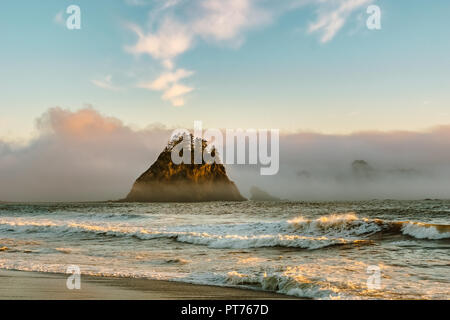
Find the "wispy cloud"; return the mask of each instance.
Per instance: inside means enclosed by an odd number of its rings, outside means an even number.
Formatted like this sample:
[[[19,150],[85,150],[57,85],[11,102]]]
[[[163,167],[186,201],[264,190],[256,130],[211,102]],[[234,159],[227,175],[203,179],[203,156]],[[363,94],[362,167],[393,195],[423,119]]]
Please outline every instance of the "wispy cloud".
[[[192,91],[194,88],[179,84],[179,81],[185,78],[192,76],[194,72],[183,69],[179,69],[173,72],[166,72],[162,74],[156,79],[149,83],[140,83],[138,87],[152,90],[157,91],[164,91],[162,98],[163,100],[171,102],[173,106],[183,106],[185,103],[183,96]]]
[[[310,33],[315,32],[321,33],[320,42],[325,43],[333,39],[333,38],[344,25],[351,14],[356,10],[374,1],[372,0],[338,0],[324,1],[319,1],[318,16],[317,20],[309,25],[308,30]]]
[[[125,0],[125,2],[127,5],[134,6],[143,6],[148,5],[148,2],[144,0]]]
[[[112,76],[110,75],[108,75],[101,79],[95,79],[91,80],[91,83],[98,87],[103,89],[115,91],[120,90],[120,88],[112,84]]]
[[[59,12],[54,16],[53,21],[56,25],[57,24],[63,26],[65,26],[64,12],[62,11]]]
[[[255,0],[231,0],[227,1],[217,0],[194,0],[189,3],[188,12],[195,12],[195,14],[185,14],[184,19],[178,19],[170,9],[178,5],[179,1],[170,0],[165,2],[151,13],[153,20],[158,21],[157,26],[153,31],[145,32],[138,26],[132,23],[126,26],[138,36],[138,40],[133,46],[127,46],[126,50],[134,54],[147,54],[160,61],[167,67],[172,66],[174,59],[194,46],[194,40],[199,37],[209,40],[222,41],[231,41],[241,37],[244,29],[261,25],[270,22],[272,15],[269,10],[257,6]]]
[[[269,22],[271,18],[270,11],[258,7],[255,0],[232,0],[228,1],[216,0],[196,0],[189,2],[189,8],[183,11],[185,15],[183,20],[175,15],[172,9],[181,3],[176,0],[165,1],[157,8],[152,11],[150,15],[157,25],[147,33],[134,23],[126,26],[138,36],[136,44],[125,47],[128,52],[138,55],[145,54],[160,62],[165,71],[152,83],[138,86],[152,90],[164,91],[161,99],[169,101],[175,106],[184,106],[184,96],[195,89],[177,82],[182,79],[192,75],[192,71],[187,73],[182,69],[172,72],[176,65],[176,58],[194,47],[195,40],[200,38],[209,41],[221,42],[226,41],[239,45],[242,41],[242,31],[247,28],[254,27]]]
[[[240,46],[245,40],[245,31],[268,25],[284,12],[301,8],[307,5],[313,5],[317,7],[317,21],[310,24],[308,29],[309,33],[317,32],[321,34],[320,42],[329,42],[344,25],[353,11],[374,0],[290,0],[275,2],[271,2],[256,0],[192,0],[187,3],[179,0],[160,0],[158,5],[150,13],[149,29],[145,30],[133,23],[128,23],[126,26],[137,35],[137,41],[133,44],[125,47],[126,51],[135,55],[148,55],[160,63],[164,71],[160,77],[151,85],[140,85],[140,87],[152,90],[165,90],[162,99],[170,101],[174,105],[183,105],[184,101],[181,97],[195,89],[178,83],[178,79],[173,81],[172,87],[155,88],[159,83],[175,75],[171,71],[176,69],[176,61],[179,56],[192,49],[200,40],[210,42],[231,44],[235,48]],[[170,92],[177,93],[176,99]]]
[[[147,86],[151,89],[156,90],[162,90],[167,89],[168,86],[174,83],[176,83],[180,80],[184,78],[190,77],[193,73],[194,72],[183,69],[179,69],[174,72],[170,72],[164,73],[159,77]]]
[[[174,84],[174,85],[164,92],[163,97],[162,95],[163,100],[167,100],[171,102],[174,106],[183,106],[185,102],[183,96],[193,90],[193,88],[184,85],[178,84]]]
[[[272,21],[272,14],[269,9],[266,9],[257,5],[257,1],[249,0],[232,0],[228,1],[216,0],[210,0],[199,2],[199,14],[198,18],[191,22],[194,33],[205,38],[211,38],[218,41],[231,40],[241,37],[241,32],[249,28],[263,25]]]
[[[129,23],[128,28],[135,32],[138,37],[138,41],[135,45],[126,47],[126,50],[134,54],[148,54],[153,58],[162,62],[165,67],[169,69],[173,67],[173,59],[188,50],[192,44],[193,36],[188,27],[171,18],[167,17],[162,22],[158,30],[153,33],[144,33],[139,26]]]

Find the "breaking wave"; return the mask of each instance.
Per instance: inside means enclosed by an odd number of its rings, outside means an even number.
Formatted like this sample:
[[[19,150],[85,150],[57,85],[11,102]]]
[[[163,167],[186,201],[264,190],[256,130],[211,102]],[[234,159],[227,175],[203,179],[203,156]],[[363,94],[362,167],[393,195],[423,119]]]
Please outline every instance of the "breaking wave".
[[[450,225],[429,224],[420,222],[406,221],[386,221],[379,219],[360,218],[354,213],[347,213],[345,214],[334,214],[317,218],[312,220],[300,217],[287,221],[292,225],[303,232],[312,233],[319,233],[328,235],[353,236],[357,236],[364,235],[368,236],[380,232],[384,232],[399,233],[419,239],[427,239],[431,240],[446,239],[450,238]]]
[[[0,218],[0,231],[7,232],[44,233],[54,233],[60,236],[79,233],[90,233],[101,236],[130,237],[142,240],[149,240],[163,238],[169,238],[179,242],[208,246],[212,248],[240,248],[279,247],[293,247],[309,249],[318,249],[335,245],[354,245],[369,244],[376,240],[371,236],[377,233],[377,239],[385,233],[389,233],[413,237],[419,239],[437,240],[450,238],[450,225],[427,224],[422,222],[402,221],[386,221],[377,219],[360,218],[354,213],[328,215],[313,219],[308,219],[301,216],[287,221],[266,222],[262,223],[198,225],[161,229],[151,229],[129,225],[125,223],[111,224],[96,224],[91,222],[42,219],[11,218]]]
[[[266,291],[274,292],[291,296],[295,296],[303,298],[324,299],[335,299],[356,298],[343,293],[345,285],[344,283],[337,287],[322,279],[310,279],[304,276],[297,274],[295,275],[290,273],[290,268],[287,268],[287,270],[281,273],[265,273],[260,275],[241,273],[234,271],[228,272],[225,282],[227,284],[235,286],[241,286],[256,287]]]

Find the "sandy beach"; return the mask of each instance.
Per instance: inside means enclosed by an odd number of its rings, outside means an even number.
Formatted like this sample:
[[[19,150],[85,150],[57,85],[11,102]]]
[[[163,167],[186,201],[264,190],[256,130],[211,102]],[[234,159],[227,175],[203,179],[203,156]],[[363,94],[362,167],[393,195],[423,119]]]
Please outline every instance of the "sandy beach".
[[[218,299],[235,300],[240,299],[244,300],[251,299],[293,299],[293,297],[267,292],[224,287],[197,285],[169,281],[127,278],[81,276],[81,290],[69,290],[66,286],[67,275],[63,274],[0,270],[0,299],[32,299],[53,300],[62,299],[67,300],[128,299],[138,300],[142,299],[161,300],[175,300],[182,299],[195,300]]]

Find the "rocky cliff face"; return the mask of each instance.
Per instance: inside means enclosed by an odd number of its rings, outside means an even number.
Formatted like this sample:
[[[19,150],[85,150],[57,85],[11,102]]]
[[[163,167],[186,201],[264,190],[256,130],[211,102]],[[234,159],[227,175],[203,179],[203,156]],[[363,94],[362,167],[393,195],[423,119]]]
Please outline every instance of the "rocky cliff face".
[[[182,138],[170,142],[151,167],[136,180],[130,192],[123,201],[130,202],[190,202],[213,201],[241,201],[246,200],[239,192],[235,184],[228,177],[224,166],[219,163],[215,163],[209,164],[204,161],[200,164],[193,164],[194,157],[193,138],[191,135],[191,164],[174,164],[171,158],[171,153],[174,147],[181,143]],[[203,140],[201,143],[203,152],[207,147],[207,143]],[[212,150],[209,154],[214,156],[215,150]]]

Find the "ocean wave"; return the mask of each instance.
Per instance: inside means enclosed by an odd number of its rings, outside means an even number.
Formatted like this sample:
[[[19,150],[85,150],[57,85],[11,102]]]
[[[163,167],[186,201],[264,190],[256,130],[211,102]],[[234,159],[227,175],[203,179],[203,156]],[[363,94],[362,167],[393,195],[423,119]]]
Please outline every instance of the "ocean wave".
[[[433,240],[446,239],[450,239],[450,225],[445,225],[429,224],[417,222],[404,222],[401,229],[403,234],[411,236],[418,239],[428,239]]]
[[[345,285],[341,284],[342,287],[338,287],[325,280],[317,279],[311,279],[298,274],[293,274],[288,269],[283,272],[275,273],[264,273],[261,275],[241,273],[234,271],[228,272],[226,279],[226,283],[235,286],[244,286],[260,288],[265,291],[274,292],[291,296],[295,296],[303,298],[322,299],[344,299],[352,297],[344,292]]]
[[[419,239],[437,240],[450,238],[450,225],[431,224],[411,221],[386,221],[379,219],[360,218],[354,213],[348,213],[344,214],[334,214],[320,217],[316,219],[307,219],[300,217],[287,221],[291,224],[299,231],[314,234],[339,235],[343,237],[350,236],[369,236],[381,232],[401,233],[403,235],[407,235]]]
[[[198,245],[204,245],[214,248],[249,248],[272,247],[294,247],[310,249],[317,249],[333,245],[338,245],[356,243],[361,244],[371,242],[367,240],[355,239],[345,239],[341,237],[313,236],[290,234],[256,234],[248,235],[226,234],[225,231],[226,227],[222,226],[221,234],[215,234],[206,232],[190,231],[172,231],[150,230],[142,228],[127,226],[105,226],[76,222],[60,222],[44,220],[39,221],[0,219],[0,230],[30,233],[45,232],[52,232],[63,234],[82,232],[87,232],[102,235],[121,237],[132,237],[143,240],[149,240],[161,238],[170,238],[180,242]]]
[[[372,234],[383,230],[383,228],[377,220],[361,219],[354,213],[347,213],[343,214],[333,214],[325,216],[322,216],[316,219],[307,219],[301,216],[287,221],[296,231],[309,234],[316,234],[337,235],[345,237],[352,236],[356,236]]]
[[[437,240],[450,238],[450,226],[408,221],[386,221],[378,219],[359,218],[355,213],[325,215],[315,219],[307,219],[303,217],[298,217],[287,221],[259,223],[180,226],[164,229],[153,229],[126,224],[102,224],[83,221],[70,221],[43,219],[0,218],[0,231],[6,232],[33,233],[54,233],[59,235],[74,234],[81,232],[86,232],[104,236],[125,237],[131,237],[142,240],[148,240],[164,238],[173,239],[179,242],[208,246],[212,248],[231,248],[238,249],[268,247],[292,247],[310,249],[318,249],[335,245],[359,245],[370,244],[374,241],[372,235],[387,232],[420,239]]]

